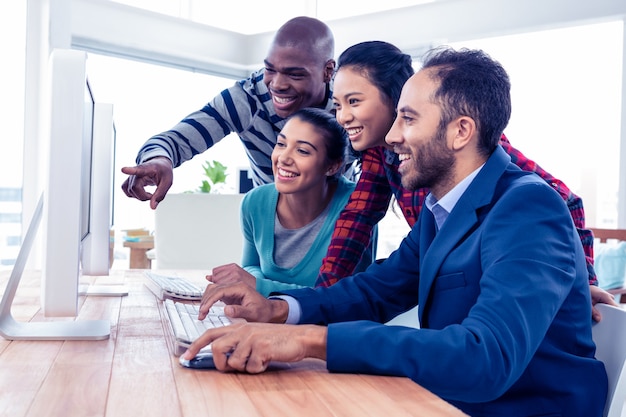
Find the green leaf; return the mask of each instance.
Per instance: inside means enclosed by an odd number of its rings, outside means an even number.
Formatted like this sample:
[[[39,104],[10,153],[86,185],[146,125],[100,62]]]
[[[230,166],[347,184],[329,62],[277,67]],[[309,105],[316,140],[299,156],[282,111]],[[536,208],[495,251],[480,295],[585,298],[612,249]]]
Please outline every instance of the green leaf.
[[[226,182],[226,171],[227,167],[218,161],[205,161],[202,166],[204,174],[209,180],[203,180],[201,185],[198,190],[199,192],[208,193],[211,191],[213,185]]]
[[[199,191],[203,193],[210,193],[211,189],[211,185],[208,181],[204,180],[203,179],[202,184],[199,188]]]

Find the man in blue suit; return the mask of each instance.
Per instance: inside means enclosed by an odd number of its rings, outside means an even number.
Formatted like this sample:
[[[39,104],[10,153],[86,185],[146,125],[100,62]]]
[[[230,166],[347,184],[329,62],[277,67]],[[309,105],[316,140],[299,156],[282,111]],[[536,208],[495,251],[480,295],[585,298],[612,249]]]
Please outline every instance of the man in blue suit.
[[[296,361],[308,356],[324,359],[330,371],[406,376],[473,416],[601,416],[607,392],[607,380],[603,364],[594,358],[595,347],[591,337],[590,300],[583,249],[563,200],[540,178],[517,168],[497,143],[510,117],[510,82],[503,68],[481,51],[441,49],[430,52],[421,70],[405,84],[398,106],[398,115],[386,139],[400,157],[403,187],[410,188],[429,187],[431,191],[419,220],[399,248],[388,259],[330,287],[289,291],[265,299],[244,285],[229,286],[209,285],[202,303],[200,319],[217,299],[227,302],[226,314],[256,322],[206,332],[183,356],[190,359],[204,346],[211,342],[216,368],[261,373],[271,361]],[[380,324],[419,304],[420,329]],[[296,323],[300,326],[287,326],[274,323]]]

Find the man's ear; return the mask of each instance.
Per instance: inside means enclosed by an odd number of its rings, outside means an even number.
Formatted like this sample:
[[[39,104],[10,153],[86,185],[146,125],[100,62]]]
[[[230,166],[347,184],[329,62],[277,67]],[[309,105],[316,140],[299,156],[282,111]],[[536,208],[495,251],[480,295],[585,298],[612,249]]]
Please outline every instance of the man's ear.
[[[326,83],[330,83],[333,77],[335,69],[336,63],[334,59],[331,59],[326,62],[324,70],[324,82]]]
[[[454,150],[460,150],[466,146],[477,134],[476,123],[472,118],[465,116],[459,117],[450,124],[453,133],[452,138],[451,148]]]

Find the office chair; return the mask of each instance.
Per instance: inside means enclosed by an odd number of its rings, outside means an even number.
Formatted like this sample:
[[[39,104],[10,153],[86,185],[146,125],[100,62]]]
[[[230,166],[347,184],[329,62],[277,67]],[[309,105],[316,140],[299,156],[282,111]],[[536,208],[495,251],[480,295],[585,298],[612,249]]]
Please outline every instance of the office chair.
[[[179,194],[171,193],[161,202],[155,212],[155,253],[156,269],[188,269],[209,270],[216,266],[228,263],[240,263],[243,249],[243,238],[240,222],[240,205],[244,194],[215,194],[187,193]]]
[[[600,311],[602,318],[600,322],[594,324],[592,328],[593,339],[596,345],[596,358],[604,363],[608,378],[608,392],[604,410],[603,417],[621,417],[626,397],[626,375],[625,371],[626,353],[626,310],[606,304],[596,304],[596,308]]]
[[[608,287],[607,291],[616,297],[616,301],[620,303],[626,303],[626,287],[624,284],[624,277],[626,277],[626,270],[616,271],[614,269],[619,267],[620,263],[623,267],[625,261],[623,259],[619,262],[613,262],[617,259],[610,260],[606,262],[600,261],[600,263],[598,257],[603,256],[599,247],[596,247],[596,271],[601,281],[603,278],[602,273],[607,272],[612,276],[606,277],[610,283],[616,282],[619,285]],[[599,240],[600,244],[606,244],[610,240],[615,240],[619,242],[626,242],[626,229],[609,229],[591,228],[594,238]],[[611,256],[616,256],[618,253],[616,248],[610,248]],[[605,263],[609,265],[609,271],[603,271],[602,268]]]

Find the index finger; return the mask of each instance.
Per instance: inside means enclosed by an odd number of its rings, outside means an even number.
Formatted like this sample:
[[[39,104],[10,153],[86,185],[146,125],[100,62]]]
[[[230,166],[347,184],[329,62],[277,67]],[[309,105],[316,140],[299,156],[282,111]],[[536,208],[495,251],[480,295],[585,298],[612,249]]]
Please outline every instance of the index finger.
[[[125,167],[121,168],[122,173],[129,175],[122,185],[122,188],[124,192],[128,197],[135,198],[141,201],[145,201],[150,199],[153,197],[152,193],[147,192],[144,188],[145,186],[149,185],[149,181],[146,181],[146,178],[149,178],[148,171],[143,166],[136,166],[134,167]]]
[[[212,305],[218,301],[225,295],[223,290],[218,291],[222,289],[219,285],[213,284],[208,284],[203,295],[202,299],[200,303],[198,318],[200,321],[205,319]]]
[[[130,166],[126,166],[121,168],[121,172],[130,176],[142,177],[151,176],[153,173],[154,169],[146,166],[142,164],[143,165]]]
[[[192,342],[187,351],[182,354],[183,359],[190,360],[194,358],[198,354],[200,350],[209,345],[216,340],[232,332],[231,331],[230,326],[225,326],[207,330],[194,341]],[[217,359],[216,365],[226,363],[228,354],[232,351],[234,347],[226,347],[221,350],[217,349],[214,350],[212,346],[210,346],[214,359]]]
[[[139,166],[129,167],[127,166],[128,167],[123,167],[121,168],[121,172],[128,175],[136,175],[139,171],[140,173],[141,167]]]

